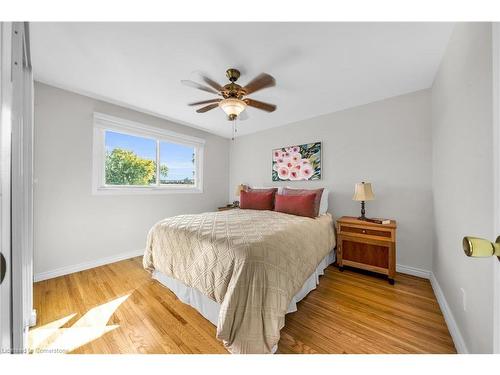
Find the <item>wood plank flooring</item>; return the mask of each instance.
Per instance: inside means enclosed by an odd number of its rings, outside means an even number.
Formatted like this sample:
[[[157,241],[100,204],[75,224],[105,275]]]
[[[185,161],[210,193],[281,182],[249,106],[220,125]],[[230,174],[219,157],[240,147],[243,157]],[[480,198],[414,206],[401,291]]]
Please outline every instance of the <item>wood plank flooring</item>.
[[[142,268],[142,257],[132,259],[36,283],[34,287],[34,302],[38,315],[38,325],[30,330],[30,346],[35,351],[59,351],[79,353],[227,353],[222,344],[215,338],[216,328],[195,310],[179,301],[175,295],[156,281]],[[278,353],[456,353],[455,348],[429,281],[397,273],[395,286],[391,286],[382,278],[349,270],[342,272],[330,265],[325,271],[317,288],[298,304],[298,311],[287,315],[285,328],[281,332]]]

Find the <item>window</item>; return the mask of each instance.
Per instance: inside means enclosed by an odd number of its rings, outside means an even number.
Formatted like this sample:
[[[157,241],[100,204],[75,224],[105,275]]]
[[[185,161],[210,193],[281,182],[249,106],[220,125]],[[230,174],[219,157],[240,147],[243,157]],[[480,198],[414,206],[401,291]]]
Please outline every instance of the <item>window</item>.
[[[202,192],[202,163],[204,144],[204,140],[133,122],[106,115],[95,113],[94,118],[93,192],[97,194],[146,193]]]
[[[195,177],[195,150],[193,147],[162,141],[160,141],[160,184],[163,185],[194,185]]]

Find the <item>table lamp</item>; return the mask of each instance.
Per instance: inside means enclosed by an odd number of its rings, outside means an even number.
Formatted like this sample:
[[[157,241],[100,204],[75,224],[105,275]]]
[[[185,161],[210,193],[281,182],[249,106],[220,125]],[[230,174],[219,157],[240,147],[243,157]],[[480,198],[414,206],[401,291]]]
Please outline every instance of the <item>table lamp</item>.
[[[360,201],[361,203],[361,216],[357,218],[360,220],[368,220],[365,216],[365,201],[372,200],[374,200],[374,195],[372,190],[371,183],[368,183],[363,182],[359,183],[356,183],[355,188],[355,190],[353,198],[354,201]]]
[[[238,184],[235,191],[235,195],[238,199],[242,191],[246,189],[246,185],[242,184]],[[239,202],[240,201],[236,200],[234,201],[233,202],[233,206],[238,207],[239,207]]]

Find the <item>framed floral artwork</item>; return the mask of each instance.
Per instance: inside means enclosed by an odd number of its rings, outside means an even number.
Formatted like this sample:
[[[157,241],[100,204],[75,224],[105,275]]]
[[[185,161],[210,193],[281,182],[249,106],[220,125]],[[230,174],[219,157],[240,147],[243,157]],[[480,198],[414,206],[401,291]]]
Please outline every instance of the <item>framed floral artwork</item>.
[[[316,180],[321,179],[321,142],[304,144],[280,148],[273,150],[272,173],[272,181],[287,181]]]

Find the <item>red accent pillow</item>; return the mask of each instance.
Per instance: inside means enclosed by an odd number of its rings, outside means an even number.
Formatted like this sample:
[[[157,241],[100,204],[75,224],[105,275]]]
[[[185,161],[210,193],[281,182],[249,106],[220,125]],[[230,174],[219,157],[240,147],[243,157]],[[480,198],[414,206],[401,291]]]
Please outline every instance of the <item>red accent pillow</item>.
[[[294,215],[315,218],[317,214],[315,207],[316,194],[300,195],[283,195],[277,194],[275,198],[275,211],[281,212]]]
[[[245,190],[245,191],[250,192],[257,192],[261,193],[268,192],[272,192],[273,194],[273,201],[275,195],[278,191],[278,188],[254,188],[247,186]]]
[[[321,203],[321,199],[323,192],[324,188],[316,189],[292,189],[285,187],[284,186],[282,193],[283,195],[292,196],[300,196],[313,194],[315,195],[314,206],[315,217],[319,216],[320,205]]]
[[[268,210],[273,210],[274,202],[274,192],[254,192],[240,191],[240,208],[243,209]]]

